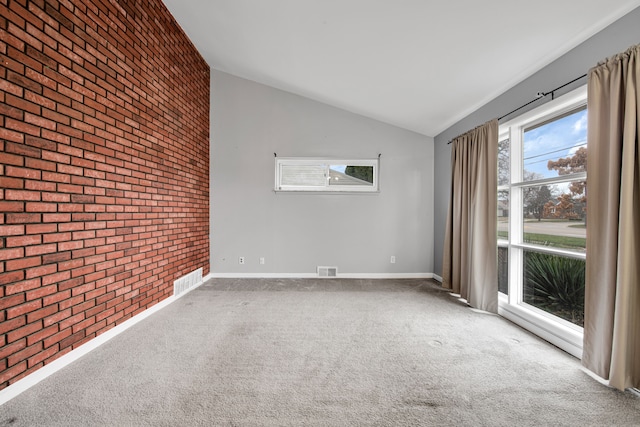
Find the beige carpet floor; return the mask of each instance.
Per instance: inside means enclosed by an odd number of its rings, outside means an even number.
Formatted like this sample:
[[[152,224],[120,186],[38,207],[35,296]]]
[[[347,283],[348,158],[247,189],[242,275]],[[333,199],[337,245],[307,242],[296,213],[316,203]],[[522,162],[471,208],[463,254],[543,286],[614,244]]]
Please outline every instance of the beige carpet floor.
[[[215,279],[206,283],[0,407],[0,426],[198,426],[514,426],[518,425],[589,426],[640,426],[640,398],[604,387],[581,371],[579,361],[500,317],[473,311],[428,280],[317,280]]]

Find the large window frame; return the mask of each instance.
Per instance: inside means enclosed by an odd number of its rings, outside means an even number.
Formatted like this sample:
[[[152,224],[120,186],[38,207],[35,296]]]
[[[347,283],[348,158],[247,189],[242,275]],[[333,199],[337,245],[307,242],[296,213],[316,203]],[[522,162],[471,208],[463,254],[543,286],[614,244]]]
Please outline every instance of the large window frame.
[[[504,233],[497,236],[498,250],[508,249],[508,294],[499,292],[499,314],[506,318],[540,336],[578,358],[582,357],[583,328],[524,302],[523,297],[524,273],[523,269],[525,252],[529,251],[585,260],[587,252],[579,252],[531,244],[524,241],[524,225],[522,220],[524,209],[523,190],[530,187],[580,181],[586,181],[586,171],[569,175],[525,181],[523,174],[524,170],[523,161],[524,153],[523,142],[525,130],[555,119],[585,107],[588,98],[585,85],[511,120],[500,125],[499,130],[499,141],[509,140],[509,173],[510,179],[508,183],[499,183],[497,191],[508,194],[508,234],[505,239]]]

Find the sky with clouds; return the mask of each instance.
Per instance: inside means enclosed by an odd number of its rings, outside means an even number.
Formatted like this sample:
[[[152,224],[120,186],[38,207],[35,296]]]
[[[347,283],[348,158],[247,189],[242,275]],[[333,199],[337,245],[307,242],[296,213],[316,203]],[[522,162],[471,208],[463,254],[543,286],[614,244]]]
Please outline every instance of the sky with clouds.
[[[547,167],[548,161],[571,156],[581,147],[586,147],[587,133],[587,111],[584,109],[562,118],[527,131],[524,135],[524,170],[539,174],[545,178],[559,176],[556,170],[550,171]]]

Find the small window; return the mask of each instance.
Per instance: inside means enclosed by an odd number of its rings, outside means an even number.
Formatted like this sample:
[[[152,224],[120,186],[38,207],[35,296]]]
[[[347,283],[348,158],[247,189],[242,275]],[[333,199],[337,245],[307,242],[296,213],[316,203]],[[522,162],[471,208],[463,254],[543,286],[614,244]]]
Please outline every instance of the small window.
[[[276,158],[275,191],[338,192],[378,192],[378,160],[350,160],[317,158],[313,159],[307,158]]]

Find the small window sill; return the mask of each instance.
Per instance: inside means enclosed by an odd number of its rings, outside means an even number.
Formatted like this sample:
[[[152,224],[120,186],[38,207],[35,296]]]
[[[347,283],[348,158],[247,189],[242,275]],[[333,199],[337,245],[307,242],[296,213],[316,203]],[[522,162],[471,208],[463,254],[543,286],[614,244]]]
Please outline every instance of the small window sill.
[[[297,189],[293,190],[287,189],[274,189],[273,192],[280,194],[314,194],[349,195],[376,195],[380,193],[379,189],[370,191],[364,190],[349,190],[335,191],[327,190],[303,190]]]

